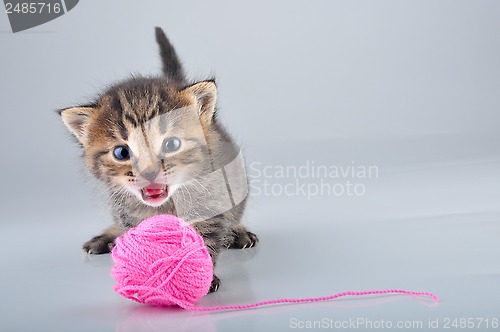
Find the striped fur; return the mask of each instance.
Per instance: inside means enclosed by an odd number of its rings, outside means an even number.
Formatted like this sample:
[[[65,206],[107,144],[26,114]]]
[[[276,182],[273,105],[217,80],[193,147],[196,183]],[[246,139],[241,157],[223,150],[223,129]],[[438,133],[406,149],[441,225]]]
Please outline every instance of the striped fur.
[[[165,213],[178,215],[179,209],[189,210],[193,225],[204,238],[215,262],[221,248],[242,248],[254,246],[258,240],[255,234],[248,231],[240,223],[245,206],[246,199],[227,209],[203,219],[203,211],[209,200],[218,200],[228,188],[210,177],[238,156],[239,151],[226,131],[217,121],[216,112],[217,89],[214,81],[210,80],[188,84],[175,50],[161,29],[156,27],[156,38],[159,45],[163,64],[163,76],[154,78],[134,77],[117,84],[105,91],[91,104],[67,108],[60,111],[61,118],[83,149],[85,162],[90,173],[105,184],[108,191],[110,208],[115,223],[103,233],[84,244],[84,250],[91,254],[109,253],[116,237],[150,216]],[[154,206],[141,196],[143,188],[153,182],[165,185],[169,197]],[[164,152],[164,144],[171,137],[179,138],[180,148],[173,152]],[[129,160],[118,160],[113,151],[122,145],[132,152]],[[219,279],[214,276],[212,291],[218,289]],[[205,176],[210,180],[206,182],[198,181]]]

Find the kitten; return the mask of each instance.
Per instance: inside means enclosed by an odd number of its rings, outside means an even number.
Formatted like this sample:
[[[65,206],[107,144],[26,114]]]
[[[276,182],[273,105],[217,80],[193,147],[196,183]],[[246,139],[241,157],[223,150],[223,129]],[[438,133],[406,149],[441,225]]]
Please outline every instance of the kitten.
[[[246,173],[240,152],[216,117],[217,88],[213,79],[190,84],[186,79],[181,64],[173,47],[162,30],[156,27],[156,36],[163,65],[163,76],[154,78],[134,77],[109,88],[91,104],[63,109],[59,112],[63,122],[77,139],[83,150],[83,155],[87,169],[107,187],[114,224],[99,235],[84,243],[83,250],[90,254],[110,253],[116,238],[148,217],[166,213],[176,215],[188,222],[202,235],[214,262],[222,248],[245,248],[254,246],[258,241],[258,237],[239,223],[244,210],[248,191]],[[211,291],[218,290],[220,281],[214,274]]]

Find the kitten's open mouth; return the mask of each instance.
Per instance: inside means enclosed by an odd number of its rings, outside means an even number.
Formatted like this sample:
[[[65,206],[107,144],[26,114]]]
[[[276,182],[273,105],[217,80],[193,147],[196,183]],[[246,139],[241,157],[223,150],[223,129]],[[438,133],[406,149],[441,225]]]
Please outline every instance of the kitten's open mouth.
[[[164,184],[151,183],[145,187],[141,189],[142,199],[147,203],[154,205],[158,203],[161,203],[168,195],[168,186]]]

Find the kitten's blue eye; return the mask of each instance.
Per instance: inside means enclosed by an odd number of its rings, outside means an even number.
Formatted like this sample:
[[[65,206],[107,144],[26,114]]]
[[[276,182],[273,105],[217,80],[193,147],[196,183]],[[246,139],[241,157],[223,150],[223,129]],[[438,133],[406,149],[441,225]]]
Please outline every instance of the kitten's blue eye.
[[[114,148],[113,153],[114,157],[118,160],[123,161],[121,160],[126,160],[130,159],[130,157],[129,148],[126,146],[118,146]]]
[[[164,152],[173,152],[179,149],[181,145],[181,140],[176,137],[170,137],[172,138],[168,138],[164,141],[163,148]]]

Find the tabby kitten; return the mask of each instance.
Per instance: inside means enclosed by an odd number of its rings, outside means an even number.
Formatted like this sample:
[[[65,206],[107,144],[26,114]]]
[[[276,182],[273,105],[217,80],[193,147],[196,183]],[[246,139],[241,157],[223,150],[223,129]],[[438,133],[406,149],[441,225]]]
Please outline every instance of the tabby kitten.
[[[248,192],[246,173],[240,152],[216,117],[217,88],[213,79],[188,84],[175,50],[161,29],[156,27],[156,36],[163,65],[163,76],[154,78],[134,77],[111,87],[103,93],[91,104],[63,109],[59,112],[65,125],[76,138],[83,149],[83,155],[87,168],[107,188],[114,224],[99,235],[84,243],[83,250],[90,254],[110,253],[116,238],[148,217],[166,213],[176,215],[188,222],[202,235],[214,262],[222,248],[245,248],[254,246],[258,241],[258,237],[240,224]],[[211,291],[216,291],[221,283],[214,274]]]

